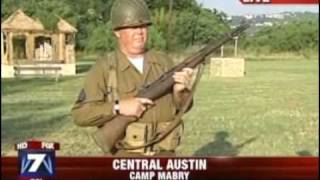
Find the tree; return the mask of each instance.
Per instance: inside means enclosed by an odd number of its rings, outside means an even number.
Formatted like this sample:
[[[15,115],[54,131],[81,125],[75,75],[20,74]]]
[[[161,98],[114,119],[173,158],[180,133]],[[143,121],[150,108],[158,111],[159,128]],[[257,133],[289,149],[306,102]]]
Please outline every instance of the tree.
[[[230,28],[221,16],[220,14],[216,14],[213,10],[207,9],[199,9],[198,16],[194,16],[195,12],[189,11],[184,11],[180,12],[177,16],[176,29],[175,28],[176,36],[178,39],[178,43],[183,45],[185,47],[195,44],[201,44],[205,42],[209,39],[216,39],[222,34],[230,29]]]

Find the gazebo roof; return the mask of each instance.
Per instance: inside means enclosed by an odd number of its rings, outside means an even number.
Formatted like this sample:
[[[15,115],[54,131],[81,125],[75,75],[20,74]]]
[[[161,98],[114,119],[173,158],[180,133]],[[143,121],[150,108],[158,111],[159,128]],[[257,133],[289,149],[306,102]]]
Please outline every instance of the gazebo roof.
[[[2,29],[15,30],[45,30],[43,24],[39,21],[35,20],[28,16],[20,9],[16,11],[0,25]]]
[[[27,15],[20,9],[16,11],[4,21],[1,25],[1,29],[8,30],[16,30],[35,31],[45,31],[48,29],[45,29],[44,25],[41,23],[39,19],[34,19]],[[58,31],[62,32],[73,33],[77,32],[77,29],[60,17],[59,16],[59,20],[56,26]]]
[[[57,24],[58,30],[64,32],[69,32],[74,33],[72,32],[77,32],[77,29],[71,25],[66,21],[64,19],[60,18],[59,22]]]

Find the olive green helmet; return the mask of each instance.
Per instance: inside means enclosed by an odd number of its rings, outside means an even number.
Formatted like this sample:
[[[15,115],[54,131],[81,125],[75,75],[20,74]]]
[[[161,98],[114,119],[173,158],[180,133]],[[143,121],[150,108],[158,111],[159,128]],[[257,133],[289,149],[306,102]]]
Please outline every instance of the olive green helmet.
[[[149,10],[144,0],[116,0],[113,4],[112,8],[111,9],[111,16],[112,28],[115,30],[122,28],[128,27],[132,27],[144,25],[152,25]]]

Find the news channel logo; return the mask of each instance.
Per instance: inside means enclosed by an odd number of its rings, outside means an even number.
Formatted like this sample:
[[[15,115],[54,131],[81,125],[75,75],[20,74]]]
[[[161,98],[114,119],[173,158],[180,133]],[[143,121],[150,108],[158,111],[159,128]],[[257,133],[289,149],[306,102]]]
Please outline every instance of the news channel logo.
[[[51,177],[55,176],[55,151],[59,150],[60,146],[59,143],[52,142],[32,141],[28,141],[26,142],[22,142],[15,145],[16,150],[18,150],[18,168],[20,177],[38,178]]]

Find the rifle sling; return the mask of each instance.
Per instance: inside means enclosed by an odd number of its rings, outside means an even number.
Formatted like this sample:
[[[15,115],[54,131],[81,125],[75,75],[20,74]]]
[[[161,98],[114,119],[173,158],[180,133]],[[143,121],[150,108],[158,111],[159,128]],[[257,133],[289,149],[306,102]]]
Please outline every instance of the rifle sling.
[[[158,133],[153,136],[150,141],[149,141],[142,145],[138,146],[132,146],[127,144],[122,141],[118,141],[115,145],[116,148],[120,150],[133,150],[147,147],[159,142],[169,135],[169,134],[183,122],[182,117],[187,110],[193,98],[193,95],[198,84],[202,74],[203,74],[203,64],[199,64],[199,69],[196,75],[195,81],[192,87],[189,95],[186,100],[181,109],[175,117],[171,124],[167,128],[166,130]]]

